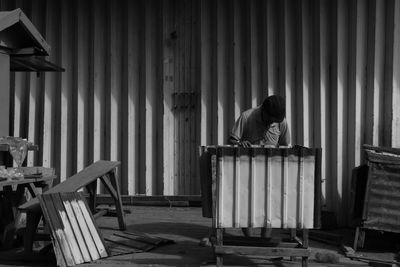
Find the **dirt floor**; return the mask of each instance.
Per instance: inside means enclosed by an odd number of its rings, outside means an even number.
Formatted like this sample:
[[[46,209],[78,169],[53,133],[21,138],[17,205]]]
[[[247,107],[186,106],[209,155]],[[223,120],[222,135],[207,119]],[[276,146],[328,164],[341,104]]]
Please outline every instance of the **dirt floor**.
[[[110,257],[82,265],[83,266],[215,266],[215,262],[212,247],[199,245],[200,241],[210,233],[211,219],[202,217],[200,207],[156,207],[135,206],[126,208],[130,212],[126,215],[128,230],[172,240],[174,244],[164,244],[149,251],[124,254]],[[351,260],[342,253],[339,245],[326,244],[326,242],[320,242],[310,239],[311,256],[309,260],[309,266],[371,266],[364,260]],[[381,233],[367,234],[366,239],[366,249],[357,251],[356,256],[386,261],[393,261],[395,256],[397,236],[394,241]],[[0,266],[56,266],[54,254],[50,252],[44,253],[37,252],[32,255],[23,254],[21,247],[6,251],[0,251]],[[278,259],[269,259],[258,256],[249,257],[236,255],[224,257],[224,266],[302,266],[299,258],[293,261],[288,258]],[[106,216],[96,220],[104,237],[117,233],[117,221],[115,217]],[[354,237],[354,229],[340,229],[328,232],[343,237],[345,245],[352,246],[352,241]],[[229,230],[225,235],[241,235],[241,231]],[[286,234],[274,229],[272,234],[273,236]],[[376,264],[372,266],[392,266],[390,265],[380,265]]]

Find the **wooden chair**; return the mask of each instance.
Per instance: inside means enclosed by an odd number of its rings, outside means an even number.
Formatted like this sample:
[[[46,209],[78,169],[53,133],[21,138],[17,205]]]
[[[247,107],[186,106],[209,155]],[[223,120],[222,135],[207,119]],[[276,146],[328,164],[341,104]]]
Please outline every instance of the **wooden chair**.
[[[112,197],[115,203],[118,218],[119,228],[124,231],[126,228],[122,206],[118,178],[115,173],[115,168],[121,164],[118,162],[101,160],[92,164],[81,171],[45,192],[42,194],[49,194],[65,192],[75,192],[82,188],[86,188],[89,193],[89,206],[93,214],[95,212],[96,204],[96,198],[97,178],[101,181]],[[20,210],[25,211],[27,215],[26,228],[24,236],[24,248],[26,252],[31,252],[34,239],[38,224],[42,215],[42,211],[37,197],[19,207]]]

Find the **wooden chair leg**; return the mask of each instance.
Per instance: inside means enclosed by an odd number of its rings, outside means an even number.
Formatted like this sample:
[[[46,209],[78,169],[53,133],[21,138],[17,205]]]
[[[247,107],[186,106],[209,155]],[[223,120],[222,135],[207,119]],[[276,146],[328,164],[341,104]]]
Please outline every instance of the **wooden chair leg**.
[[[222,246],[223,244],[223,229],[221,228],[217,228],[216,231],[216,245],[218,246]],[[216,266],[223,266],[223,255],[220,254],[216,254]]]
[[[41,213],[39,212],[33,212],[27,211],[26,218],[26,226],[24,236],[24,251],[27,252],[32,252],[33,243],[37,228],[41,217]]]
[[[272,236],[272,228],[267,227],[263,227],[261,230],[261,237],[264,238],[270,239]]]
[[[303,241],[303,248],[307,249],[309,245],[309,230],[307,229],[303,229],[302,233]],[[308,267],[308,257],[302,257],[302,267]]]
[[[359,235],[360,230],[359,227],[356,227],[355,235],[353,245],[353,250],[356,251],[358,247],[358,243]]]
[[[118,217],[119,226],[120,230],[125,230],[126,228],[126,226],[124,218],[124,214],[122,206],[122,202],[121,197],[119,183],[118,178],[115,173],[115,170],[111,171],[106,176],[108,176],[110,181],[112,185],[115,190],[116,197],[115,202],[116,210]],[[105,177],[103,178],[106,179]]]
[[[294,228],[290,229],[290,240],[293,241],[296,239],[296,229],[292,229]],[[290,261],[295,261],[296,259],[296,257],[295,256],[291,256],[290,259]]]

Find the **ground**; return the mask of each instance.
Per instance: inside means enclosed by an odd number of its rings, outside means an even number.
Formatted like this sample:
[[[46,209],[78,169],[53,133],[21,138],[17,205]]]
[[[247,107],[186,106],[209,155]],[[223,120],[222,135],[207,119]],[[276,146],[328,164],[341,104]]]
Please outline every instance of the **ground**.
[[[133,206],[128,208],[130,213],[126,215],[128,231],[140,232],[173,240],[175,244],[167,244],[156,248],[148,252],[126,254],[102,259],[82,266],[165,266],[215,266],[212,247],[199,245],[200,240],[209,235],[211,224],[211,219],[202,217],[201,208],[197,207],[163,207]],[[329,267],[342,266],[370,266],[365,262],[352,260],[344,256],[339,247],[311,240],[310,245],[312,254],[308,266],[325,266]],[[56,266],[54,255],[50,253],[30,255],[24,255],[19,248],[7,251],[0,251],[0,266]],[[287,259],[272,261],[259,256],[255,257],[235,256],[224,256],[224,266],[301,266],[300,258],[294,261]],[[117,221],[115,217],[105,217],[96,220],[103,235],[107,236],[117,229]],[[379,252],[362,252],[364,257],[373,257],[385,260],[393,260],[394,253],[390,251],[383,251]],[[330,257],[338,258],[338,263],[322,263],[316,261],[316,253]],[[352,229],[336,230],[345,236],[345,242],[349,243],[355,233]],[[241,231],[229,230],[226,235],[241,235]]]

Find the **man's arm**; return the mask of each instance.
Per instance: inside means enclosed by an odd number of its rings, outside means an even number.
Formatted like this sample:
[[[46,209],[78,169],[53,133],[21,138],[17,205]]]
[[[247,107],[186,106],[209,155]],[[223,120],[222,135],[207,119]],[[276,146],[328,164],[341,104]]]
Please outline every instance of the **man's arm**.
[[[279,135],[278,145],[283,146],[288,146],[290,143],[290,134],[288,126],[286,119],[284,119],[280,124],[279,122],[280,137]]]
[[[242,140],[244,123],[243,115],[241,115],[236,121],[233,127],[230,135],[228,141],[229,144],[241,146],[246,147],[250,147],[251,145],[251,143],[250,142],[246,140]]]

